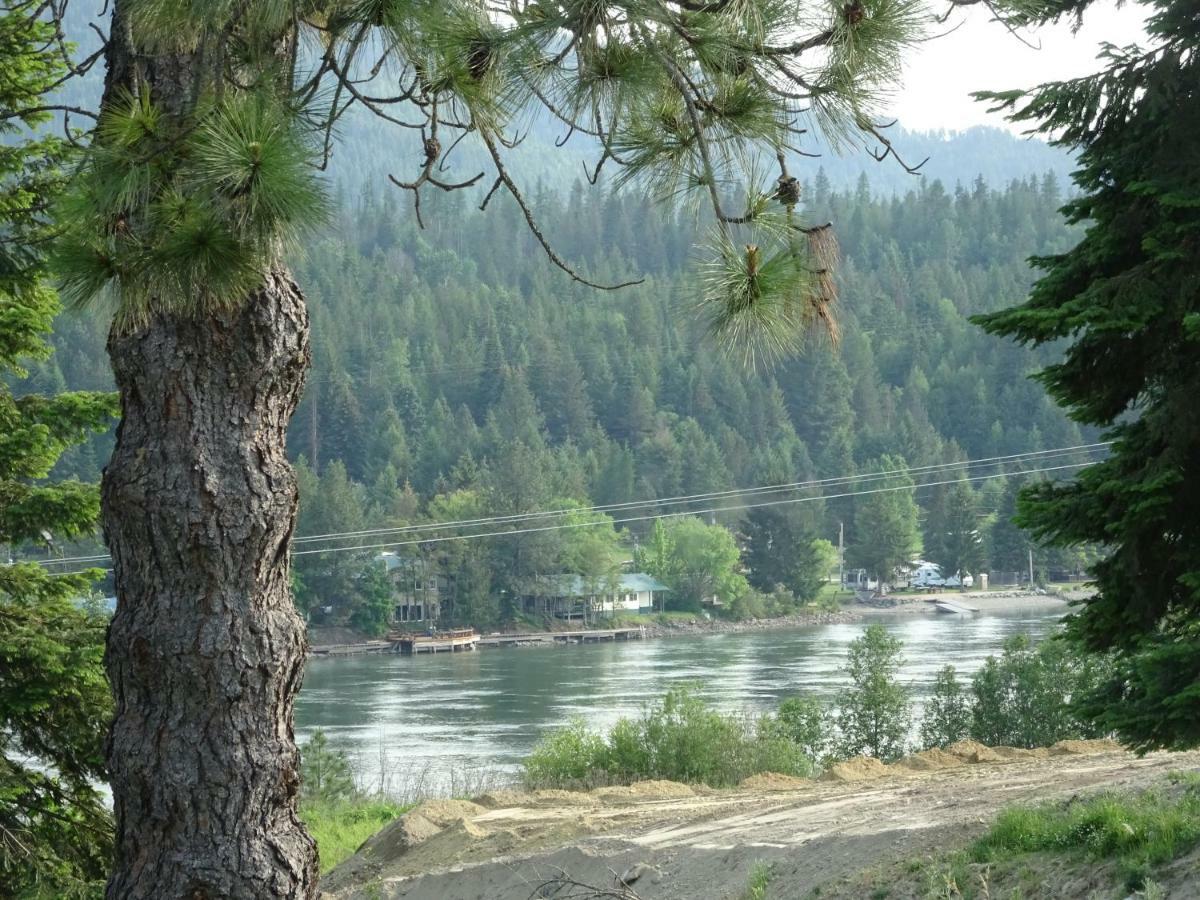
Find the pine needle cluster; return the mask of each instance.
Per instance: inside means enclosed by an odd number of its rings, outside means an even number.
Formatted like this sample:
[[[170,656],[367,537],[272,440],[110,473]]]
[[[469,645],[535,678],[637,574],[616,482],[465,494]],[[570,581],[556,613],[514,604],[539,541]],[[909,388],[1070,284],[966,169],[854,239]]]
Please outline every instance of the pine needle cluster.
[[[84,166],[60,208],[58,219],[67,226],[55,256],[62,297],[76,307],[105,294],[113,296],[120,325],[135,327],[157,312],[187,313],[211,311],[235,305],[259,284],[265,271],[303,231],[321,220],[326,196],[314,173],[312,147],[298,127],[287,102],[264,91],[244,94],[233,93],[201,103],[183,128],[147,97],[127,95],[107,110]]]

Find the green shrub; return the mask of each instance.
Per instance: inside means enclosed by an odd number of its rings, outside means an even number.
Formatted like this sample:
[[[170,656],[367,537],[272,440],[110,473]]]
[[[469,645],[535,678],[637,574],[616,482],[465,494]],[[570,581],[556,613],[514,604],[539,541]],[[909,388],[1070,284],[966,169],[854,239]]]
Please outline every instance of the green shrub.
[[[972,714],[970,699],[957,679],[954,667],[947,665],[936,676],[932,694],[925,707],[920,730],[920,739],[922,748],[945,747],[968,736],[971,728]]]
[[[1031,748],[1050,745],[1062,739],[1098,737],[1098,728],[1075,713],[1073,701],[1091,690],[1102,676],[1103,666],[1091,659],[1084,659],[1067,643],[1053,637],[1034,646],[1027,636],[1019,635],[1006,640],[1001,657],[989,657],[972,681],[972,706],[971,737],[989,745],[1005,745]]]
[[[829,746],[831,725],[829,713],[817,699],[802,696],[790,698],[782,702],[775,716],[764,721],[775,730],[776,735],[784,738],[795,744],[812,760],[818,760],[824,756]]]
[[[903,660],[901,656],[902,642],[889,634],[883,626],[874,624],[867,627],[862,637],[851,642],[844,671],[850,683],[839,695],[836,721],[839,732],[838,753],[845,757],[867,754],[886,761],[904,755],[910,720],[909,689],[896,680]]]
[[[768,618],[770,614],[768,610],[768,604],[764,595],[748,589],[733,599],[728,608],[730,618],[739,621]]]
[[[602,736],[589,731],[582,718],[573,718],[568,725],[552,732],[541,739],[524,762],[526,781],[532,785],[579,786],[587,782],[598,774],[607,771],[608,751]]]
[[[672,689],[636,719],[622,719],[604,735],[590,731],[578,720],[542,739],[524,762],[525,780],[530,787],[575,787],[607,782],[629,783],[640,780],[663,779],[716,786],[731,786],[749,775],[764,771],[803,776],[811,773],[812,763],[804,749],[765,724],[766,720],[722,714],[708,706],[691,686]]]
[[[358,795],[351,765],[344,751],[330,746],[323,730],[317,729],[309,739],[300,746],[301,760],[301,796],[303,800],[316,803],[333,803],[355,799]]]

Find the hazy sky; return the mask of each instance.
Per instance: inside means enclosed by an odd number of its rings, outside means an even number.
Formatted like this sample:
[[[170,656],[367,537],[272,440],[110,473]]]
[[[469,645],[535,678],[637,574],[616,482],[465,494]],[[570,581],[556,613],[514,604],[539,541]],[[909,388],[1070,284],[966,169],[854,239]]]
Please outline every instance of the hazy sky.
[[[952,34],[924,43],[913,52],[906,68],[904,87],[893,97],[892,112],[906,128],[921,130],[941,129],[958,130],[982,123],[1011,128],[1001,116],[987,114],[987,104],[975,102],[968,96],[973,90],[998,90],[1028,87],[1044,82],[1085,74],[1097,68],[1095,57],[1099,43],[1106,41],[1119,45],[1146,39],[1142,26],[1147,8],[1132,2],[1119,9],[1109,0],[1102,0],[1089,9],[1079,34],[1072,35],[1067,22],[1025,32],[1025,37],[1040,50],[1022,44],[999,24],[989,21],[985,9],[971,9],[964,25]]]

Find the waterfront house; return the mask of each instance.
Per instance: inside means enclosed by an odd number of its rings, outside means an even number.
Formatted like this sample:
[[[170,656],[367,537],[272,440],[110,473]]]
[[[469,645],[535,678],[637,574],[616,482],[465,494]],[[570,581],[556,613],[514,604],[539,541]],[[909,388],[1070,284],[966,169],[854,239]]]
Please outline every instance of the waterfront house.
[[[434,563],[418,555],[403,556],[391,551],[385,551],[376,556],[376,562],[384,565],[393,585],[395,600],[394,621],[398,623],[413,622],[436,622],[440,616],[445,576],[439,573]]]
[[[668,587],[646,573],[632,573],[591,580],[577,574],[566,573],[541,577],[530,584],[526,591],[526,606],[544,611],[561,618],[586,618],[634,613],[649,613],[661,606],[661,597]]]

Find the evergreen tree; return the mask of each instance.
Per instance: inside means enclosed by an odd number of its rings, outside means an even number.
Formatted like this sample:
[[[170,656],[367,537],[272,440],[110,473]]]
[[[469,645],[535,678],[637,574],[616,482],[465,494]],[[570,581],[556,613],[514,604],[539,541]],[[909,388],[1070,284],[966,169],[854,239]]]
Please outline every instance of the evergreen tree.
[[[975,492],[964,478],[949,486],[941,516],[935,519],[931,516],[928,530],[937,540],[936,546],[926,546],[925,553],[933,561],[939,564],[945,575],[962,575],[981,571],[984,565],[985,551]]]
[[[1070,619],[1069,634],[1083,647],[1097,653],[1116,652],[1114,678],[1087,701],[1087,711],[1138,749],[1191,747],[1200,743],[1200,632],[1196,625],[1200,604],[1200,432],[1193,412],[1200,384],[1195,345],[1200,337],[1200,256],[1195,252],[1200,223],[1200,26],[1193,3],[1157,0],[1147,26],[1152,48],[1106,46],[1097,74],[1033,90],[986,95],[1020,120],[1079,152],[1078,195],[1063,208],[1070,221],[1087,223],[1083,239],[1070,251],[1036,260],[1044,273],[1025,303],[980,319],[986,330],[1033,344],[1069,340],[1064,359],[1038,375],[1052,397],[1082,424],[1104,427],[1113,443],[1108,458],[1080,472],[1074,482],[1037,484],[1023,493],[1018,520],[1039,540],[1066,547],[1095,542],[1107,550],[1091,570],[1097,590]],[[1063,7],[1067,12],[1087,7],[1080,1]]]
[[[324,732],[318,728],[301,747],[301,794],[308,802],[328,803],[352,799],[357,792],[349,759],[343,751],[331,748]]]
[[[847,550],[847,559],[851,565],[861,567],[882,582],[890,582],[897,568],[912,561],[920,549],[920,534],[918,524],[918,510],[913,496],[912,481],[902,458],[885,456],[868,466],[873,471],[892,473],[885,478],[870,483],[870,490],[876,491],[856,500],[853,538]]]
[[[1027,532],[1016,524],[1017,506],[1021,482],[1016,479],[1006,479],[994,521],[988,533],[988,557],[992,570],[1003,573],[1018,573],[1027,572],[1028,558],[1031,543]]]
[[[758,590],[768,592],[781,584],[802,603],[813,602],[828,578],[832,565],[826,548],[830,542],[819,540],[798,504],[752,509],[749,514],[745,526],[745,561],[749,569],[749,581]]]
[[[100,787],[108,777],[103,758],[103,734],[113,708],[102,666],[105,610],[85,600],[99,571],[61,575],[35,562],[20,561],[22,547],[56,545],[93,532],[100,505],[96,486],[73,480],[50,482],[47,478],[64,451],[108,426],[117,409],[114,396],[89,392],[42,394],[23,391],[27,365],[50,356],[45,337],[60,306],[46,285],[40,250],[46,238],[45,205],[56,189],[65,148],[58,139],[33,137],[21,127],[37,128],[47,117],[44,113],[21,112],[38,106],[39,95],[65,72],[47,49],[55,39],[52,25],[30,20],[20,8],[0,11],[0,54],[6,71],[0,81],[0,315],[0,545],[19,558],[0,562],[0,882],[4,896],[81,896],[95,890],[107,873],[112,851],[112,822]]]

